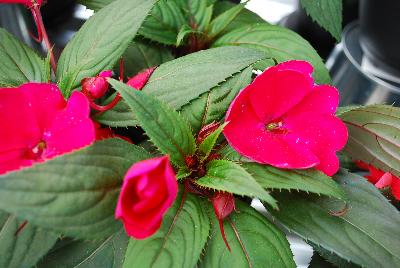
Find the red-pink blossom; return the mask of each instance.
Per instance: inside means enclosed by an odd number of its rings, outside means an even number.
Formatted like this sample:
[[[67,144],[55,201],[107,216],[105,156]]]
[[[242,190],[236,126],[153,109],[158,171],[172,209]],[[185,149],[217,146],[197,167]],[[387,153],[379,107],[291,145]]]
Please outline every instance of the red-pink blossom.
[[[365,178],[373,184],[379,189],[382,189],[387,187],[391,189],[392,195],[398,200],[400,200],[400,179],[389,172],[385,172],[371,165],[369,165],[361,161],[356,161],[357,166],[362,169],[369,170],[370,174],[365,176]]]
[[[157,67],[152,67],[147,69],[146,69],[143,71],[134,76],[135,77],[130,78],[126,84],[138,90],[141,90],[145,85],[148,81],[151,75],[154,71],[156,68]]]
[[[287,61],[268,69],[256,78],[249,86],[242,90],[232,103],[227,113],[226,120],[229,124],[224,128],[224,134],[231,146],[241,154],[259,163],[268,164],[281,168],[300,169],[315,167],[328,175],[332,175],[336,173],[339,167],[339,163],[336,152],[344,147],[347,141],[348,135],[345,125],[335,115],[339,100],[338,90],[328,85],[315,85],[311,75],[314,68],[306,61]]]
[[[52,84],[28,83],[16,88],[0,88],[0,121],[3,127],[0,133],[0,174],[23,167],[29,166],[36,162],[40,162],[52,158],[56,156],[90,144],[95,140],[95,133],[93,123],[89,116],[90,112],[89,104],[87,99],[81,92],[74,92],[67,103],[56,86]]]
[[[0,3],[5,3],[18,4],[22,4],[30,8],[31,7],[35,4],[41,6],[43,2],[43,0],[0,0]]]
[[[112,77],[112,71],[107,70],[109,71],[104,71],[99,74],[98,76],[85,78],[81,81],[82,87],[82,93],[86,95],[90,100],[94,100],[103,97],[108,90],[109,89],[109,85],[106,79]]]
[[[161,226],[163,216],[172,205],[177,195],[178,190],[178,186],[175,174],[167,156],[165,156],[142,161],[135,164],[129,169],[125,177],[119,198],[115,214],[115,217],[122,220],[127,234],[137,239],[144,239],[154,234]]]

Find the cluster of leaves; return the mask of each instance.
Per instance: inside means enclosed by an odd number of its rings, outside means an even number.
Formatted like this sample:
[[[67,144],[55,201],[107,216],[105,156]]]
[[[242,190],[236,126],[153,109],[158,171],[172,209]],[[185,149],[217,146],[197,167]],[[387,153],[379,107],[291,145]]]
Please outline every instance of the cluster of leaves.
[[[251,162],[237,154],[221,137],[222,125],[200,144],[196,143],[196,135],[204,125],[222,120],[229,105],[239,91],[251,82],[254,69],[264,69],[276,60],[305,59],[315,66],[314,76],[319,83],[329,82],[329,75],[317,53],[304,39],[289,30],[263,22],[259,17],[239,5],[222,2],[195,0],[81,0],[85,5],[98,11],[78,32],[62,53],[56,77],[58,84],[67,98],[82,78],[96,75],[101,71],[114,66],[119,57],[124,55],[130,67],[127,73],[131,75],[143,68],[160,64],[142,91],[135,91],[121,82],[111,79],[110,83],[125,99],[116,108],[95,118],[106,126],[141,126],[158,152],[169,154],[181,180],[194,178],[196,184],[212,191],[226,191],[236,194],[238,213],[233,213],[224,223],[227,239],[232,249],[230,254],[223,242],[211,204],[207,199],[189,193],[184,200],[182,190],[168,212],[159,231],[147,240],[128,239],[113,215],[123,175],[133,163],[152,157],[143,147],[117,139],[110,139],[18,172],[12,172],[0,177],[0,267],[180,267],[296,267],[284,232],[274,222],[280,222],[285,231],[296,233],[310,243],[323,258],[339,266],[396,267],[400,259],[398,243],[400,214],[380,192],[362,178],[343,170],[332,179],[315,170],[283,170]],[[400,163],[399,147],[400,109],[388,106],[374,106],[347,109],[339,115],[349,127],[350,141],[344,152],[349,156],[373,164],[398,176]],[[49,63],[6,32],[0,29],[0,86],[16,86],[29,81],[49,81]],[[204,162],[205,174],[192,174],[184,158],[194,155]],[[269,211],[269,218],[255,210],[242,197],[259,198]],[[201,40],[204,51],[189,54],[194,40]],[[318,9],[307,1],[302,1],[311,14]],[[219,159],[207,160],[210,153],[218,153]],[[18,230],[21,225],[26,225],[22,231]]]

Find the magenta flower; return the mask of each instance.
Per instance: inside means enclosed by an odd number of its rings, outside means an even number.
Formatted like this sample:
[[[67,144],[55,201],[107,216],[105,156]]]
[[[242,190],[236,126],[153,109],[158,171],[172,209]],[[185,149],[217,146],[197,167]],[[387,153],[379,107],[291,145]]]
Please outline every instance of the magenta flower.
[[[87,98],[81,92],[74,92],[67,103],[63,98],[57,86],[50,84],[29,83],[23,85],[18,88],[0,88],[0,122],[2,122],[3,127],[0,133],[0,174],[23,167],[29,166],[36,162],[41,162],[61,154],[66,153],[90,144],[95,140],[95,132],[93,123],[89,116],[90,110]]]
[[[125,177],[119,198],[115,214],[115,217],[122,220],[127,234],[137,239],[144,239],[154,234],[161,226],[163,216],[173,203],[177,195],[178,189],[178,185],[174,171],[170,164],[168,156],[164,156],[142,161],[135,164],[129,169]]]
[[[145,86],[149,79],[151,75],[154,71],[156,68],[157,67],[152,67],[147,69],[146,69],[128,80],[127,85],[132,87],[138,90],[140,90]]]
[[[249,86],[242,90],[232,103],[227,113],[226,120],[229,124],[224,128],[224,134],[231,146],[241,154],[257,162],[281,168],[296,169],[305,169],[314,167],[328,175],[332,175],[336,173],[339,167],[339,163],[336,152],[344,147],[347,141],[348,135],[345,125],[335,115],[339,100],[338,92],[334,87],[327,85],[315,85],[311,75],[313,68],[310,64],[304,61],[288,61],[268,69],[254,80]]]
[[[42,5],[43,0],[0,0],[0,3],[5,3],[18,4],[22,4],[29,8],[31,8],[35,3],[40,6]]]

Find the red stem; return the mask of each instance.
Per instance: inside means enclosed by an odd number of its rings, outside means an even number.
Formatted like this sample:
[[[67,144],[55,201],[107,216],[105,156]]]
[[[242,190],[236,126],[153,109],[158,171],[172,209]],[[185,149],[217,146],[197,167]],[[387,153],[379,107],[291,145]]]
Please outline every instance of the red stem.
[[[56,73],[56,63],[55,58],[53,53],[53,49],[48,37],[47,32],[45,28],[40,10],[40,6],[36,4],[34,4],[31,9],[32,14],[34,18],[38,31],[38,36],[37,41],[40,41],[40,39],[44,39],[45,45],[47,49],[50,54],[50,61],[52,68],[53,72]]]
[[[28,223],[28,222],[26,219],[18,228],[15,233],[14,236],[17,236],[25,227]]]
[[[109,104],[102,106],[97,104],[92,101],[90,102],[90,106],[95,110],[102,112],[109,110],[115,107],[121,99],[121,97],[119,93],[117,93],[115,97]]]

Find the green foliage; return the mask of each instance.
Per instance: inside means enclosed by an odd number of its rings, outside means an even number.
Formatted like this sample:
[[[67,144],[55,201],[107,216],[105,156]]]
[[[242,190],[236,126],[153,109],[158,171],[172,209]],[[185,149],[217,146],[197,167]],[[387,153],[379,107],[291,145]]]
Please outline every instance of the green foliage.
[[[207,174],[194,182],[200,186],[216,190],[224,191],[240,195],[258,198],[266,202],[274,208],[277,209],[277,205],[275,199],[259,185],[255,179],[243,168],[239,165],[233,162],[225,160],[213,160],[206,165]]]
[[[304,8],[309,16],[325,29],[339,42],[341,38],[342,24],[342,0],[301,0],[301,3]]]
[[[286,267],[296,267],[288,242],[284,234],[276,226],[255,210],[239,200],[236,200],[236,205],[238,212],[233,212],[229,218],[224,221],[224,227],[227,240],[233,252],[229,252],[223,241],[216,217],[213,212],[209,212],[212,223],[212,228],[203,259],[199,263],[199,267],[203,268],[214,267],[228,267],[232,268],[253,267]]]
[[[203,33],[192,29],[189,25],[183,25],[178,33],[176,43],[176,47],[182,45],[186,38],[192,34],[201,34]]]
[[[144,268],[151,267],[156,267],[160,268],[167,267],[195,267],[208,237],[210,228],[210,223],[205,209],[207,205],[206,200],[194,195],[188,194],[182,208],[182,188],[173,206],[164,217],[162,225],[156,234],[144,240],[137,240],[131,239],[126,254],[124,268],[139,267]]]
[[[17,172],[11,172],[0,176],[0,208],[41,227],[76,238],[92,239],[103,238],[115,232],[121,226],[114,218],[114,212],[123,176],[127,170],[133,163],[150,157],[148,153],[139,147],[118,139],[109,139],[94,144],[88,147],[33,166]]]
[[[5,30],[0,27],[0,57],[1,61],[0,68],[0,87],[16,87],[28,82],[47,82],[49,77],[49,65],[46,67],[47,62],[41,58],[30,48],[24,44]]]
[[[122,268],[129,239],[126,235],[124,230],[122,229],[118,232],[111,235],[107,238],[102,240],[89,241],[75,240],[65,238],[59,241],[53,249],[38,263],[37,268],[97,268],[101,267],[114,268]]]
[[[362,266],[375,267],[396,267],[400,260],[399,240],[400,232],[400,212],[388,202],[384,196],[371,184],[365,179],[357,175],[343,171],[334,177],[344,190],[348,199],[347,208],[344,202],[326,198],[312,198],[306,195],[282,193],[273,195],[279,200],[281,211],[270,211],[286,228],[326,250],[335,254],[344,259]]]
[[[229,77],[265,57],[263,53],[253,49],[237,47],[222,47],[198,52],[179,58],[161,65],[156,69],[143,89],[143,91],[165,102],[177,110],[211,89]]]
[[[293,31],[279,26],[263,24],[256,24],[258,25],[244,26],[223,35],[213,43],[213,47],[230,46],[242,46],[256,49],[265,53],[265,56],[271,59],[275,59],[279,62],[296,59],[299,60],[308,60],[314,67],[314,71],[313,75],[317,83],[329,83],[330,81],[329,73],[320,57],[311,45],[304,39]],[[263,64],[259,64],[259,66],[264,68],[270,65],[270,61]]]
[[[86,22],[75,35],[73,39],[68,44],[61,55],[57,69],[57,77],[59,81],[59,86],[63,92],[64,96],[68,97],[73,89],[79,86],[82,79],[86,77],[92,77],[104,70],[111,69],[128,47],[138,30],[146,16],[152,7],[156,0],[117,0],[103,8]]]
[[[345,122],[349,132],[349,139],[344,151],[354,160],[361,160],[378,168],[393,173],[395,176],[400,177],[400,108],[387,105],[373,105],[369,106],[352,109],[339,115],[340,118]]]
[[[262,19],[262,18],[255,13],[245,8],[229,23],[223,32],[224,33],[231,31],[243,26],[247,25],[260,24],[260,23],[267,24],[269,24]],[[213,12],[214,18],[218,16],[224,12],[236,6],[234,5],[237,5],[233,3],[228,1],[217,1],[214,5],[214,10]]]
[[[280,169],[267,165],[262,165],[255,163],[244,163],[243,166],[254,178],[259,184],[265,188],[272,189],[300,190],[302,191],[315,193],[329,196],[341,199],[345,199],[345,195],[342,189],[333,179],[318,171],[313,169],[307,170],[286,170]]]
[[[217,129],[207,137],[203,140],[203,142],[199,145],[199,149],[202,154],[202,160],[207,159],[214,147],[224,128],[227,124],[228,123],[224,123]]]
[[[141,126],[154,144],[159,148],[162,153],[169,154],[172,162],[178,166],[186,166],[185,157],[193,155],[196,150],[196,145],[195,140],[188,124],[176,111],[169,107],[161,101],[140,91],[135,90],[128,86],[122,83],[112,79],[108,81],[118,91],[135,114],[136,117]]]
[[[42,230],[30,223],[27,223],[24,228],[17,232],[20,226],[24,224],[25,220],[20,220],[15,217],[4,212],[0,211],[0,267],[5,268],[10,268],[31,267],[35,265],[39,259],[45,255],[55,243],[58,237],[56,234]]]
[[[190,103],[182,107],[181,113],[189,122],[195,133],[197,133],[202,127],[215,121],[219,121],[223,119],[229,106],[240,90],[249,84],[250,84],[252,76],[252,68],[248,67],[239,73],[230,78],[226,81],[212,89],[208,92],[204,93],[198,98],[194,100]]]
[[[245,4],[243,3],[244,4],[240,4],[236,5],[229,9],[225,11],[212,20],[208,28],[207,35],[208,33],[209,38],[213,38],[217,36],[224,31],[229,24],[239,15],[244,8]]]

